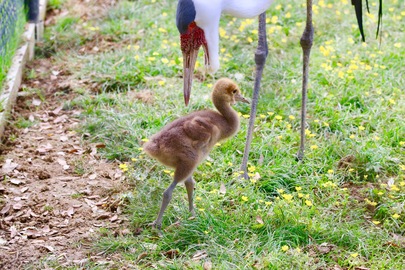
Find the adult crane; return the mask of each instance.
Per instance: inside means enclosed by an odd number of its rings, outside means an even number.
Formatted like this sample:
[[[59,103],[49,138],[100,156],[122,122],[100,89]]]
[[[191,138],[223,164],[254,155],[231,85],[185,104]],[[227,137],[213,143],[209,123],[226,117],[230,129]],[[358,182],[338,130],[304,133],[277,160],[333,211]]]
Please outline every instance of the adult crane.
[[[242,18],[248,18],[259,16],[258,45],[255,55],[256,70],[250,117],[243,159],[242,160],[241,170],[245,172],[245,179],[247,176],[246,171],[257,107],[260,86],[263,70],[268,53],[268,47],[266,37],[266,16],[265,11],[272,5],[273,0],[253,0],[249,1],[243,0],[179,0],[177,8],[176,19],[176,24],[180,33],[181,47],[183,58],[183,73],[184,89],[183,89],[185,104],[189,103],[194,70],[199,48],[203,47],[205,54],[205,64],[208,72],[215,72],[220,67],[219,58],[219,22],[222,13]],[[305,129],[306,109],[307,91],[309,68],[309,60],[313,39],[314,31],[312,21],[312,0],[306,0],[306,21],[305,28],[300,41],[303,52],[302,106],[301,109],[301,115],[300,146],[297,155],[298,160],[302,160],[304,156],[305,142]],[[362,19],[362,0],[352,0],[352,3],[355,7],[356,15],[363,42],[364,38]],[[379,19],[378,27],[379,26],[382,12],[382,0],[380,0]],[[367,6],[368,9],[368,0],[366,0]]]

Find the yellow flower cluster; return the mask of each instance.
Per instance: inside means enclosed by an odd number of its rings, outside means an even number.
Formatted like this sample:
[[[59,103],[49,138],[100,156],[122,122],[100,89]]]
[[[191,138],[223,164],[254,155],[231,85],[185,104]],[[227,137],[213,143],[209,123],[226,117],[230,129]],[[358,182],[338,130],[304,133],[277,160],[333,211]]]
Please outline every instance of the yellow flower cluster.
[[[327,181],[327,182],[321,184],[322,187],[327,188],[335,188],[337,187],[337,183],[336,185],[335,183],[331,181]]]
[[[128,165],[125,163],[121,163],[123,164],[119,164],[119,168],[124,172],[128,171]]]

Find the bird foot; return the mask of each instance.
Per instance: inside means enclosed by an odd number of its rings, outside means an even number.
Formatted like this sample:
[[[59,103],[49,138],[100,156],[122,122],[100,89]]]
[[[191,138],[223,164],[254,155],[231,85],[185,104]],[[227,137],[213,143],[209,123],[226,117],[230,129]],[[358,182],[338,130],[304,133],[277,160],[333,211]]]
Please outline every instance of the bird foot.
[[[153,222],[148,224],[148,226],[153,227],[151,228],[157,229],[158,238],[159,236],[160,238],[163,237],[163,233],[161,229],[161,224],[156,224],[156,221]]]
[[[148,226],[154,228],[158,229],[159,232],[161,232],[161,224],[157,224],[156,221],[152,221],[154,222],[148,224]]]
[[[245,180],[249,180],[249,176],[247,172],[248,171],[245,171],[241,174],[240,174],[239,178],[243,178]]]
[[[194,206],[192,203],[192,205],[189,209],[189,211],[192,217],[195,217],[196,215]]]
[[[304,157],[304,153],[300,151],[296,154],[295,159],[296,157],[296,161],[301,162],[303,161]]]

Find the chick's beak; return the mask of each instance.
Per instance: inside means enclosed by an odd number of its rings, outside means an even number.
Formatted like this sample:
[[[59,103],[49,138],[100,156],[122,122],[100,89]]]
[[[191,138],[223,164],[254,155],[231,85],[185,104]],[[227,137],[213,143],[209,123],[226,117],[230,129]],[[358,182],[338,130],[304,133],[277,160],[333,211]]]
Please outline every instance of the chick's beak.
[[[235,95],[235,100],[241,102],[245,103],[250,104],[250,101],[243,96],[239,93]]]
[[[192,86],[193,76],[195,65],[199,50],[198,49],[194,49],[187,53],[183,51],[183,80],[184,84],[183,85],[183,89],[185,105],[187,106],[189,102],[190,98],[191,90]]]

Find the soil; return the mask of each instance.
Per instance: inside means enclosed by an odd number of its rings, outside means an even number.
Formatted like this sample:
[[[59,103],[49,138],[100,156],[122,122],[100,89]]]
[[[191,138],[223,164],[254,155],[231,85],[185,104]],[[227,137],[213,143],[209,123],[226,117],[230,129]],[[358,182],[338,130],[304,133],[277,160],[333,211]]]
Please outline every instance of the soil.
[[[77,132],[81,111],[64,105],[68,101],[74,98],[76,94],[72,90],[75,84],[82,83],[72,79],[67,69],[50,57],[32,61],[25,70],[35,70],[35,79],[25,78],[21,87],[32,91],[21,91],[11,117],[11,123],[7,128],[0,150],[0,240],[0,269],[19,269],[31,267],[38,269],[50,268],[52,263],[62,267],[75,266],[80,268],[92,261],[97,265],[106,265],[102,268],[111,267],[119,261],[115,256],[98,253],[94,248],[94,241],[100,234],[100,228],[109,228],[121,235],[128,232],[129,224],[122,212],[123,203],[121,194],[129,190],[117,163],[103,160],[98,153],[99,149],[105,147],[102,142],[91,144],[82,139],[84,135]],[[77,4],[96,7],[92,9],[82,7],[84,20],[93,16],[100,16],[99,10],[102,3],[107,5],[114,1],[99,1],[94,0],[76,1],[71,0]],[[50,11],[49,21],[63,12]],[[82,50],[86,50],[85,43]]]

